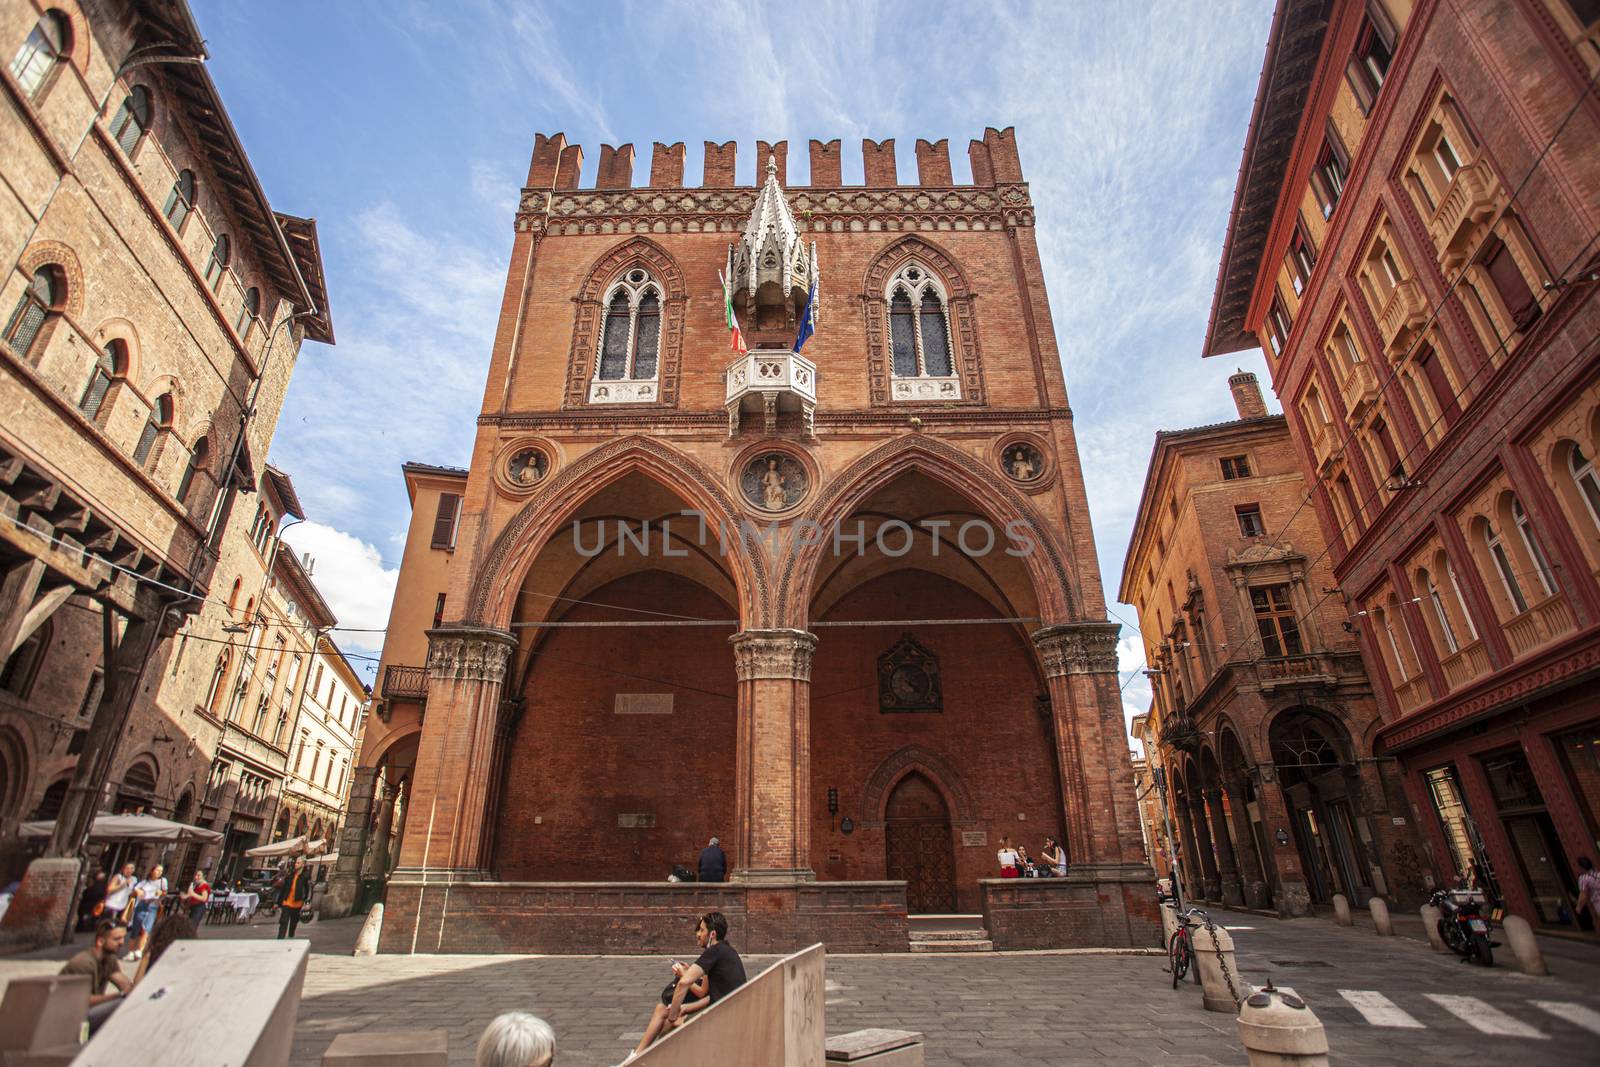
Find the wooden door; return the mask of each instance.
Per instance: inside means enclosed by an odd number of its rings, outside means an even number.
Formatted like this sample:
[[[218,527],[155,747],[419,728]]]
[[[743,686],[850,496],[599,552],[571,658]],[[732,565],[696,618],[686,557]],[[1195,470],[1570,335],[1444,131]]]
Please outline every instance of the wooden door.
[[[886,866],[888,879],[907,881],[908,912],[948,914],[956,909],[954,850],[948,809],[938,789],[924,775],[913,773],[897,783],[886,805]]]

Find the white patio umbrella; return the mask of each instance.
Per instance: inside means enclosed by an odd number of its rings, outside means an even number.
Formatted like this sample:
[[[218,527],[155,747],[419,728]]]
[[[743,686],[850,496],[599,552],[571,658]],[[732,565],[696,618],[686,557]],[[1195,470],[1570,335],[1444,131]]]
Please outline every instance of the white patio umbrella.
[[[309,840],[304,836],[298,836],[273,843],[256,847],[245,851],[245,855],[251,857],[276,857],[318,853],[326,846],[326,841],[322,839]]]
[[[90,842],[130,841],[219,842],[223,836],[220,832],[187,824],[170,821],[146,814],[126,814],[116,815],[102,814],[95,818],[89,837]],[[22,823],[18,830],[21,837],[49,837],[54,832],[55,824],[53,820]]]

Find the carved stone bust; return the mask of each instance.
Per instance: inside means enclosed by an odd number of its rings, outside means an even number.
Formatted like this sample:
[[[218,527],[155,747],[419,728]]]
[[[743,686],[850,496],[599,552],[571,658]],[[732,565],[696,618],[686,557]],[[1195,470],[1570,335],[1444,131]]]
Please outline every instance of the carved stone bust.
[[[517,451],[507,461],[506,473],[509,481],[516,486],[530,487],[542,480],[549,468],[549,461],[543,452],[537,448],[528,447]]]
[[[776,451],[758,454],[746,464],[740,476],[740,491],[749,505],[766,512],[782,512],[792,507],[804,497],[809,486],[809,478],[805,467],[800,460],[786,453]]]

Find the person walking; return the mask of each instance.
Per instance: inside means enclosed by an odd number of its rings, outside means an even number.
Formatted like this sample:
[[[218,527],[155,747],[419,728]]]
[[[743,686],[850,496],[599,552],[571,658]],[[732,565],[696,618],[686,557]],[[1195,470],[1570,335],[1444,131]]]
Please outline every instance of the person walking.
[[[304,907],[309,904],[313,890],[313,879],[311,869],[306,863],[304,856],[296,856],[294,866],[286,877],[279,905],[278,939],[294,937]]]
[[[196,870],[189,886],[181,898],[181,903],[187,912],[190,923],[197,935],[204,918],[212,895],[212,886],[208,883],[204,867]]]
[[[94,929],[103,910],[107,893],[108,879],[107,873],[103,870],[96,872],[89,885],[85,888],[79,907],[79,914],[76,930]]]
[[[163,875],[163,867],[158,863],[150,868],[145,878],[136,883],[133,889],[134,908],[133,921],[129,928],[132,950],[123,959],[128,962],[136,962],[141,958],[145,944],[157,920],[160,903],[168,888],[167,882]]]
[[[134,886],[138,880],[135,874],[136,866],[134,862],[129,861],[124,863],[118,871],[112,874],[107,883],[103,916],[107,918],[116,918],[126,925]]]
[[[726,881],[727,863],[725,854],[721,848],[717,837],[713,836],[706,847],[700,854],[698,862],[698,881],[704,882],[720,883]]]

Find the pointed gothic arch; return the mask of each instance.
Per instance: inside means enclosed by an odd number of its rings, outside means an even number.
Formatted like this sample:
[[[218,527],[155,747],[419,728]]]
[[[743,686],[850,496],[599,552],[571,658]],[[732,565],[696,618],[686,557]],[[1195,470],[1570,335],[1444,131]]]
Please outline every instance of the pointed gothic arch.
[[[944,298],[954,375],[960,380],[960,399],[939,402],[972,405],[986,402],[973,289],[954,257],[936,244],[919,235],[907,235],[890,244],[867,266],[860,294],[866,314],[869,390],[870,401],[875,406],[893,403],[889,333],[889,287],[891,279],[909,263],[917,263],[937,279]],[[917,397],[898,400],[900,404],[916,401]]]
[[[953,766],[941,756],[919,745],[911,744],[901,748],[882,761],[869,776],[862,789],[862,828],[882,828],[885,824],[886,805],[894,787],[903,779],[912,774],[920,774],[933,783],[943,796],[950,811],[952,827],[956,829],[975,829],[978,825],[977,809],[972,796]]]
[[[645,270],[662,292],[655,398],[647,403],[634,401],[629,407],[676,407],[687,291],[683,271],[673,256],[649,237],[634,237],[613,247],[597,260],[574,296],[575,314],[563,408],[590,407],[589,388],[599,354],[600,332],[605,314],[604,297],[618,279],[634,268]]]
[[[542,548],[600,490],[633,473],[641,473],[679,496],[704,517],[709,539],[717,539],[719,530],[741,530],[740,511],[717,479],[696,460],[660,441],[637,435],[610,442],[566,466],[540,488],[502,530],[487,553],[475,582],[463,621],[502,629],[511,623],[522,578]],[[746,626],[770,627],[772,611],[767,567],[759,546],[750,537],[729,537],[725,562],[739,596],[740,614]]]
[[[919,435],[899,437],[861,456],[827,485],[797,525],[831,532],[875,493],[907,472],[915,471],[961,494],[995,525],[997,538],[1004,538],[1008,524],[1023,524],[1034,546],[1019,558],[1031,580],[1044,626],[1076,618],[1076,580],[1063,547],[1057,544],[1045,521],[1025,497],[963,452],[939,440]],[[783,626],[804,628],[809,615],[809,604],[819,564],[830,543],[829,537],[811,539],[816,543],[795,546],[784,559],[775,594],[775,611]]]

